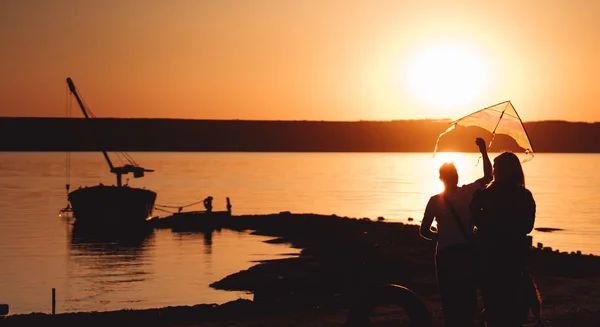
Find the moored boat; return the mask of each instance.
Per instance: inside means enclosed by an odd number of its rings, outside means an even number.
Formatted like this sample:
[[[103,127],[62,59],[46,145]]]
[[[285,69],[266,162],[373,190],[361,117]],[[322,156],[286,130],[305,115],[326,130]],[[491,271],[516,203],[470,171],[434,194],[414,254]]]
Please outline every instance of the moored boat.
[[[88,187],[82,187],[73,191],[68,194],[68,199],[73,209],[73,213],[75,218],[78,223],[101,223],[120,224],[143,223],[152,215],[154,203],[157,195],[154,191],[126,186],[107,186],[100,184],[100,185]]]
[[[111,173],[116,174],[116,185],[106,185],[100,184],[95,186],[81,187],[69,193],[70,186],[67,182],[68,199],[76,224],[113,225],[122,226],[143,224],[151,217],[157,194],[150,190],[132,187],[122,183],[122,175],[132,173],[135,178],[143,177],[145,172],[152,172],[153,170],[142,168],[128,155],[124,156],[130,163],[119,167],[114,166],[106,151],[102,151]],[[90,119],[91,112],[84,104],[71,78],[66,78],[70,93],[74,96],[86,119]]]

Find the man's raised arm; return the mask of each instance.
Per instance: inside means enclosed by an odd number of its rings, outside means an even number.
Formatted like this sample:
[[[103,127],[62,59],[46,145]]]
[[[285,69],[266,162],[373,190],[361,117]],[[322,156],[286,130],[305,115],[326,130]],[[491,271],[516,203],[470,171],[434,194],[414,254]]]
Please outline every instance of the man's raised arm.
[[[476,138],[476,142],[475,142],[479,148],[480,152],[482,156],[483,164],[483,169],[484,175],[481,179],[477,180],[483,184],[487,184],[491,182],[493,178],[492,165],[487,152],[487,147],[485,141],[481,138]]]

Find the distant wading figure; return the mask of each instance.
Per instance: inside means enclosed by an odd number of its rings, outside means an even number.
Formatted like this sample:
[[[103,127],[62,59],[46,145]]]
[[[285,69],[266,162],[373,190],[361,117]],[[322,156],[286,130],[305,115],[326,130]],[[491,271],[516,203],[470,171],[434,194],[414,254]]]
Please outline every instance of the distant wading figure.
[[[453,163],[445,163],[439,168],[440,179],[444,184],[444,191],[431,197],[426,207],[420,231],[422,237],[428,240],[437,240],[436,257],[436,267],[438,286],[442,302],[443,313],[446,327],[468,327],[473,326],[473,320],[477,312],[477,304],[476,281],[473,263],[473,250],[469,243],[469,236],[472,232],[469,205],[476,190],[484,188],[492,179],[492,167],[487,152],[485,141],[477,137],[476,142],[482,155],[484,176],[470,184],[458,186],[458,173]],[[437,222],[437,232],[430,230],[434,218]]]
[[[485,189],[475,193],[471,206],[474,222],[478,229],[481,272],[480,278],[482,294],[485,308],[485,319],[488,327],[513,327],[520,326],[527,317],[528,310],[530,306],[539,313],[539,301],[537,309],[531,300],[538,294],[534,284],[526,269],[528,247],[527,234],[532,231],[535,219],[536,205],[531,192],[525,188],[524,176],[521,164],[517,156],[509,152],[504,152],[494,159],[493,171],[494,181]]]
[[[212,205],[213,197],[211,196],[209,196],[203,200],[203,203],[205,208],[208,213],[212,212]]]
[[[232,210],[232,206],[230,200],[230,199],[228,196],[226,199],[226,208],[229,215],[231,215]]]

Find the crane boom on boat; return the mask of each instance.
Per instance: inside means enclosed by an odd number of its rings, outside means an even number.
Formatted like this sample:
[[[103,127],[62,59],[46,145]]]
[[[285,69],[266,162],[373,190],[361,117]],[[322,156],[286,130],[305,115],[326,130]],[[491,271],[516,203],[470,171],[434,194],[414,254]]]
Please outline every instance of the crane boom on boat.
[[[132,164],[126,164],[119,167],[115,167],[112,162],[106,151],[102,150],[103,155],[109,166],[110,172],[116,174],[117,180],[117,186],[122,186],[122,175],[124,174],[133,173],[135,179],[136,178],[143,177],[145,172],[152,172],[155,170],[147,169],[141,167],[134,163]],[[86,119],[91,119],[89,113],[89,109],[85,105],[74,84],[71,78],[69,76],[66,80],[70,91],[75,98]]]

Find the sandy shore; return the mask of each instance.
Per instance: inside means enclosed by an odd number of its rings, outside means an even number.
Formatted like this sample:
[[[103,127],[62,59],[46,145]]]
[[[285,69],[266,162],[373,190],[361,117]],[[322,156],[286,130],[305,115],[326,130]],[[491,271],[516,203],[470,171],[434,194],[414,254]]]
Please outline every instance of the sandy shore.
[[[43,314],[11,315],[0,320],[2,326],[37,326],[53,324],[64,326],[123,326],[127,325],[166,326],[344,326],[351,304],[373,286],[391,283],[405,286],[417,294],[425,305],[435,326],[442,326],[439,296],[437,292],[433,262],[434,244],[421,239],[418,234],[418,226],[383,222],[366,219],[355,219],[309,214],[283,214],[219,217],[212,227],[254,231],[258,234],[273,236],[272,242],[282,242],[303,249],[299,257],[259,263],[247,270],[236,273],[212,284],[215,288],[229,290],[244,290],[254,292],[254,301],[240,300],[220,305],[202,304],[190,307],[174,307],[144,310],[126,310],[110,312],[49,315]],[[547,249],[532,249],[530,269],[543,298],[543,315],[546,326],[600,326],[600,257],[561,253]],[[405,310],[384,300],[371,316],[372,326],[400,326],[408,321]]]

